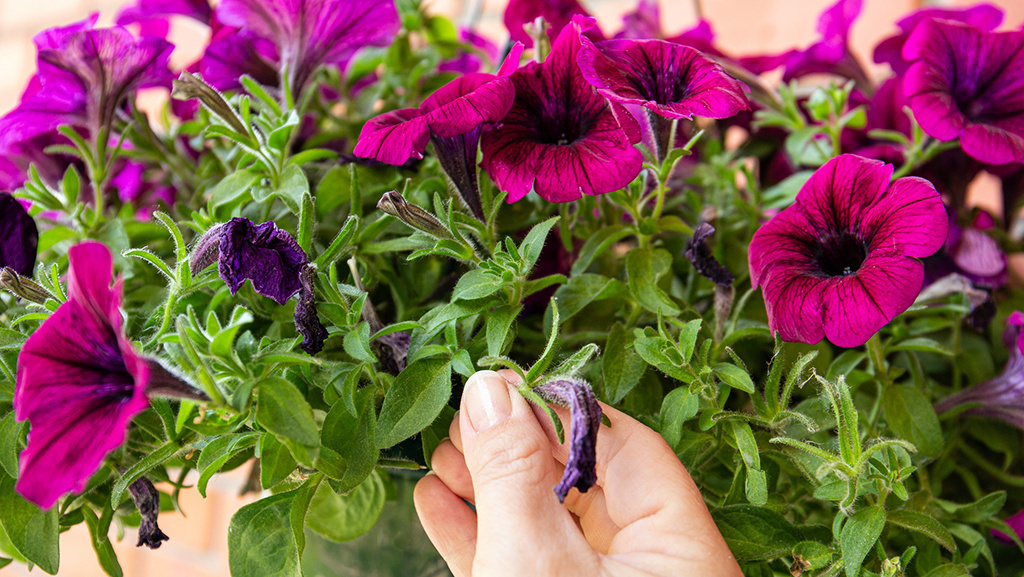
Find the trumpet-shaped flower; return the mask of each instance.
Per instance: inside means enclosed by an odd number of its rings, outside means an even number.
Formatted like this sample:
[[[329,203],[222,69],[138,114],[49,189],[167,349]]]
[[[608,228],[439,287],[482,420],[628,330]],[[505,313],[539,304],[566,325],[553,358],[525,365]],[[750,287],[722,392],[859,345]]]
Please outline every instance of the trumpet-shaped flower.
[[[578,61],[584,77],[606,97],[614,102],[639,105],[665,118],[691,118],[695,115],[707,118],[727,118],[748,107],[741,84],[723,71],[721,67],[694,48],[660,40],[610,40],[595,44],[583,37]]]
[[[930,20],[918,25],[903,46],[903,56],[911,63],[904,78],[904,87],[909,105],[922,129],[932,137],[944,141],[959,139],[963,151],[980,161],[992,164],[1024,163],[1024,31],[986,32],[968,25],[948,21]]]
[[[28,444],[20,456],[20,473],[16,488],[27,500],[48,509],[65,493],[84,490],[90,476],[98,470],[105,456],[124,442],[127,427],[132,418],[148,406],[147,388],[175,387],[174,378],[157,364],[149,362],[135,351],[121,328],[120,281],[111,289],[112,258],[106,247],[96,242],[86,242],[69,249],[68,298],[26,341],[19,356],[14,403],[16,419],[30,421]]]
[[[985,31],[995,30],[1002,22],[1004,15],[1002,10],[989,4],[981,4],[962,9],[932,8],[921,9],[900,20],[896,24],[900,32],[879,42],[876,46],[873,55],[874,61],[878,63],[889,63],[894,73],[901,76],[905,73],[909,65],[902,55],[903,48],[914,29],[923,22],[930,20],[950,20],[964,23]]]
[[[272,42],[277,50],[280,77],[287,80],[294,94],[301,93],[319,65],[330,64],[343,68],[358,50],[367,46],[385,46],[391,43],[400,23],[393,0],[223,0],[216,6],[215,17],[225,25],[237,28],[258,38]],[[217,39],[225,44],[238,39],[228,37]],[[219,42],[212,42],[210,48],[216,52]]]
[[[554,202],[566,202],[578,199],[584,194],[592,195],[611,192],[625,186],[638,175],[642,162],[641,154],[633,145],[641,140],[640,126],[622,105],[607,100],[586,80],[577,64],[581,32],[594,25],[594,19],[575,16],[571,25],[564,28],[553,44],[551,55],[542,63],[531,62],[510,75],[515,88],[515,99],[506,116],[482,137],[483,166],[500,189],[509,193],[509,203],[521,199],[533,189],[544,199]]]
[[[400,165],[412,158],[421,158],[428,142],[432,142],[442,168],[451,179],[460,197],[480,221],[484,219],[476,173],[476,160],[481,131],[485,123],[493,123],[503,118],[512,105],[514,94],[513,84],[509,77],[518,66],[524,45],[516,43],[496,75],[484,73],[470,73],[456,79],[442,87],[425,100],[420,108],[396,110],[376,117],[363,126],[354,154],[361,157],[375,159],[388,164]]]
[[[1010,354],[1002,374],[977,385],[945,398],[935,404],[935,409],[939,414],[967,404],[977,405],[963,410],[964,414],[1001,420],[1024,431],[1024,330],[1024,314],[1016,310],[1007,320],[1007,327],[1003,334],[1004,343]]]
[[[504,23],[509,32],[511,39],[522,43],[527,47],[534,45],[531,36],[525,31],[524,26],[533,22],[538,17],[543,17],[549,27],[548,34],[551,38],[556,38],[571,22],[574,16],[578,15],[586,17],[590,16],[584,7],[576,0],[510,0],[504,13]],[[604,40],[603,34],[598,28],[594,27],[586,31],[587,35],[596,40]]]
[[[585,382],[570,380],[553,380],[538,386],[533,390],[544,399],[570,408],[571,428],[569,454],[563,477],[554,490],[560,502],[564,502],[570,488],[575,487],[582,493],[587,492],[597,482],[596,467],[596,442],[602,414],[602,410],[589,386]]]
[[[910,176],[890,183],[893,166],[853,155],[843,155],[829,161],[813,175],[796,196],[796,201],[759,229],[750,243],[749,258],[752,286],[762,286],[770,329],[788,341],[816,343],[826,337],[834,344],[845,347],[860,346],[888,322],[908,308],[921,290],[925,271],[919,259],[936,253],[947,239],[948,219],[939,194],[928,181]]]
[[[31,276],[34,268],[36,258],[38,242],[38,230],[34,221],[19,201],[8,192],[0,192],[0,267],[10,267],[19,274],[25,276]]]

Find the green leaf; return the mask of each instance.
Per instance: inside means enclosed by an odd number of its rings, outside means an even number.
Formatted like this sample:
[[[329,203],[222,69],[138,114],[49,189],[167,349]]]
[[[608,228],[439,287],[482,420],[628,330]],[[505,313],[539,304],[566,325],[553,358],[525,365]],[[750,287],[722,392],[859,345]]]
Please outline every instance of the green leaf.
[[[941,425],[930,401],[914,388],[904,385],[893,385],[884,390],[882,404],[889,427],[899,437],[913,443],[923,455],[934,457],[941,453],[944,447]]]
[[[835,552],[829,547],[821,543],[813,541],[803,541],[793,548],[792,554],[794,557],[799,556],[808,565],[807,569],[812,570],[823,568],[831,562]]]
[[[375,387],[365,387],[355,393],[354,401],[356,408],[355,414],[349,411],[344,402],[336,402],[325,418],[321,432],[321,447],[316,467],[329,477],[336,480],[340,491],[345,492],[360,484],[373,470],[380,455],[374,440],[376,422]]]
[[[0,421],[0,466],[12,477],[17,478],[19,473],[18,458],[19,443],[22,437],[21,433],[28,424],[24,422],[20,423],[16,421],[14,411],[9,411]]]
[[[684,423],[695,416],[699,408],[699,400],[698,396],[689,392],[688,387],[683,386],[673,390],[666,395],[661,406],[660,417],[660,430],[661,434],[673,449],[678,445],[682,437]]]
[[[48,574],[55,575],[59,567],[59,555],[58,542],[59,536],[58,507],[51,507],[47,512],[22,498],[15,490],[15,479],[4,475],[0,481],[0,524],[14,548],[29,561]]]
[[[745,494],[749,502],[755,505],[764,505],[767,501],[767,494],[766,475],[761,469],[758,446],[749,423],[738,419],[728,421],[746,469]]]
[[[111,518],[105,514],[103,519],[98,518],[93,510],[88,507],[82,507],[82,511],[90,536],[92,545],[100,565],[106,574],[112,577],[123,577],[123,572],[108,536],[109,527]]]
[[[679,340],[681,354],[684,362],[689,364],[692,358],[693,352],[695,348],[696,342],[702,323],[702,319],[698,318],[688,322],[680,329]]]
[[[523,308],[522,306],[505,305],[496,308],[487,315],[486,328],[487,354],[491,356],[503,355],[505,343],[509,341],[509,334],[512,329],[512,325]]]
[[[209,348],[211,354],[224,358],[230,358],[234,339],[241,327],[253,321],[253,315],[241,307],[237,307],[233,313],[231,323],[219,331],[211,340]]]
[[[309,183],[301,167],[295,164],[290,164],[281,175],[281,181],[280,185],[274,192],[288,207],[295,216],[300,214],[303,195],[309,191]]]
[[[501,278],[482,269],[477,268],[467,272],[460,278],[452,292],[452,300],[471,300],[490,296],[499,290],[504,286]]]
[[[558,288],[554,295],[558,300],[560,312],[564,322],[575,315],[593,301],[616,297],[623,292],[623,287],[617,280],[596,274],[583,274],[569,279],[566,284]]]
[[[182,448],[176,441],[171,441],[152,452],[125,471],[115,482],[111,491],[111,506],[115,508],[120,505],[127,487],[145,473],[168,460]]]
[[[888,351],[916,351],[933,353],[948,356],[954,356],[953,350],[932,339],[921,337],[905,340],[894,346],[888,347]]]
[[[935,541],[951,553],[955,552],[956,546],[953,536],[941,523],[931,516],[908,510],[897,509],[888,511],[887,516],[887,522],[905,529],[921,533]]]
[[[797,544],[804,540],[801,534],[791,523],[778,513],[766,508],[748,505],[733,505],[720,508],[712,512],[712,517],[736,559],[741,562],[772,559],[788,555]]]
[[[634,248],[627,253],[626,261],[627,283],[631,292],[642,306],[649,311],[655,313],[659,312],[668,316],[677,316],[682,312],[675,304],[657,285],[658,279],[670,270],[672,259],[669,253],[662,249],[655,250],[650,248]]]
[[[386,393],[376,428],[376,446],[381,447],[390,447],[420,431],[434,421],[451,396],[451,366],[449,360],[432,358],[414,362],[401,372]]]
[[[593,261],[596,256],[602,253],[611,245],[633,234],[633,230],[623,225],[612,226],[601,228],[598,232],[588,238],[580,250],[579,256],[573,265],[570,275],[574,277],[583,274]]]
[[[546,239],[551,229],[556,223],[560,217],[556,216],[534,226],[523,241],[519,246],[519,250],[522,255],[525,265],[524,270],[531,270],[539,257],[543,248]]]
[[[367,322],[363,321],[356,328],[345,335],[343,345],[345,352],[355,359],[373,364],[378,362],[370,347],[370,328]]]
[[[228,532],[229,564],[231,577],[302,577],[300,566],[300,554],[291,523],[291,508],[298,492],[294,490],[268,497],[245,506],[238,510],[232,517]]]
[[[339,494],[327,483],[322,483],[313,497],[306,520],[307,527],[327,539],[338,542],[350,541],[366,533],[376,522],[384,507],[386,491],[379,472],[374,472],[352,491],[344,495]]]
[[[754,394],[755,390],[754,384],[748,373],[738,366],[728,363],[716,363],[713,368],[714,372],[724,383],[733,388],[739,389],[750,394]]]
[[[881,506],[870,506],[859,511],[849,518],[843,526],[839,541],[841,547],[845,569],[848,577],[855,577],[859,575],[862,563],[874,547],[884,528],[886,521],[886,512]]]
[[[441,414],[432,422],[430,426],[421,431],[421,441],[426,467],[431,468],[431,458],[434,451],[444,439],[448,438],[450,427],[456,412],[451,406],[445,405],[442,409]]]
[[[261,433],[251,432],[237,434],[228,434],[217,437],[204,447],[197,463],[197,468],[200,472],[200,476],[197,482],[197,489],[205,499],[207,484],[214,474],[229,460],[240,452],[256,445]]]
[[[259,460],[260,481],[262,489],[270,489],[288,478],[297,467],[297,463],[286,446],[282,443],[272,434],[263,434],[260,439]]]
[[[604,382],[604,391],[609,403],[615,405],[622,401],[631,390],[638,384],[646,369],[647,363],[639,356],[634,347],[634,337],[624,326],[621,322],[616,322],[609,331],[602,362],[602,375]]]
[[[311,407],[304,397],[292,383],[280,377],[268,377],[259,383],[256,413],[256,421],[267,430],[284,439],[290,439],[309,447],[319,446],[319,433],[315,424]]]
[[[209,199],[210,206],[215,208],[222,205],[234,202],[247,192],[251,187],[260,177],[259,173],[248,169],[235,172],[221,180],[219,183],[207,192]]]
[[[971,573],[969,569],[965,565],[949,563],[936,567],[927,573],[922,577],[970,577]]]
[[[692,382],[696,376],[688,369],[678,366],[669,359],[665,352],[673,349],[672,343],[667,339],[660,337],[648,335],[642,329],[634,329],[634,348],[641,358],[649,364],[660,370],[669,376],[686,383]]]

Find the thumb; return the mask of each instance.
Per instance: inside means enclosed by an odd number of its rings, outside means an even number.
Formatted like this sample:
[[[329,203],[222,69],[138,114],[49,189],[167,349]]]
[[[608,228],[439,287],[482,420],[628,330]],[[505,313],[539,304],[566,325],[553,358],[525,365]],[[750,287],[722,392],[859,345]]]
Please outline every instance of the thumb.
[[[562,474],[552,455],[550,442],[527,401],[500,375],[492,371],[479,371],[466,382],[461,404],[460,425],[465,462],[472,478],[478,521],[477,564],[484,563],[507,569],[523,564],[525,555],[534,554],[553,538],[564,544],[588,545],[568,513],[559,502],[553,490]]]

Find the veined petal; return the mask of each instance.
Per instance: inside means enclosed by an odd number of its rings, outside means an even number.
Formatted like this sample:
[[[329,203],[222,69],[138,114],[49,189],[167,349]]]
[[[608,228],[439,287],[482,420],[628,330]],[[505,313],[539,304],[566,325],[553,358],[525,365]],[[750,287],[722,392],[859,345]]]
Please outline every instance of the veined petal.
[[[532,39],[524,30],[525,25],[531,23],[539,16],[543,16],[545,21],[550,27],[548,33],[551,38],[557,38],[560,34],[570,23],[575,15],[590,16],[586,9],[581,6],[577,0],[510,0],[504,12],[504,23],[513,41],[521,42],[527,47],[532,47]],[[595,27],[586,31],[587,35],[596,40],[603,40],[603,35],[600,30]]]
[[[403,164],[411,158],[423,158],[423,152],[430,137],[430,129],[420,109],[398,109],[375,117],[363,126],[353,154],[363,158],[372,158],[388,164],[399,165]]]
[[[893,167],[880,161],[868,159],[850,154],[845,154],[832,159],[814,173],[795,198],[815,228],[820,231],[845,230],[860,222],[866,209],[877,201],[887,188],[893,172]]]
[[[869,255],[858,271],[831,283],[823,295],[825,332],[830,342],[843,347],[855,347],[863,344],[880,329],[910,306],[920,292],[924,277],[923,263],[914,259],[891,253],[878,255]]]
[[[270,221],[257,225],[248,219],[235,217],[221,228],[219,271],[221,277],[234,295],[246,280],[251,280],[255,291],[282,304],[302,289],[300,272],[308,263],[308,258],[295,239],[285,231],[277,228],[274,222]]]
[[[944,244],[948,235],[948,221],[942,199],[930,182],[917,177],[904,177],[892,183],[884,195],[862,215],[862,228],[866,236],[872,239],[872,248],[883,250],[898,250],[910,257],[924,258],[937,252]]]

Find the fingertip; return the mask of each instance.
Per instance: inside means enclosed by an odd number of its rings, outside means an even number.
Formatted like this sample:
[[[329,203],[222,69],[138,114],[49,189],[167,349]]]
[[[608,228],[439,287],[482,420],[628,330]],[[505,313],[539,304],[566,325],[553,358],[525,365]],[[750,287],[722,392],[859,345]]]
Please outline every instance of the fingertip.
[[[435,474],[429,473],[415,485],[413,496],[415,509],[426,534],[456,577],[468,577],[471,573],[473,561],[476,551],[477,532],[476,527],[476,516],[468,506]]]

